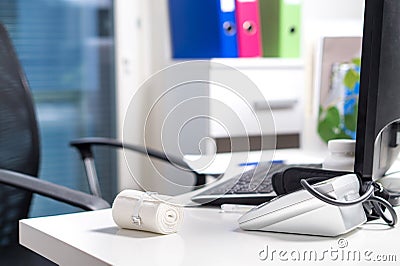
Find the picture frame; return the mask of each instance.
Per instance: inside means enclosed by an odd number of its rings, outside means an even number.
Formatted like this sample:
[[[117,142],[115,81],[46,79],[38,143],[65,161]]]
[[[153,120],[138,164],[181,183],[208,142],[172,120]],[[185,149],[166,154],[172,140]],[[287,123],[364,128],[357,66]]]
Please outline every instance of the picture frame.
[[[357,106],[360,68],[361,62],[361,51],[362,37],[358,36],[323,36],[319,42],[316,58],[317,60],[316,65],[314,91],[315,107],[314,105],[315,116],[318,120],[317,129],[318,134],[323,141],[327,142],[331,139],[339,139],[337,138],[351,139],[355,139],[355,132],[357,113]]]

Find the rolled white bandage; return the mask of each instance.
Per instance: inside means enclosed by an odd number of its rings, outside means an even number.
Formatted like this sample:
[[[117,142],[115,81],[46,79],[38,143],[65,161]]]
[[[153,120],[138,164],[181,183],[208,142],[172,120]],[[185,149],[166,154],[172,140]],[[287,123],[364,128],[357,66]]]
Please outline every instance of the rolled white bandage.
[[[163,200],[169,198],[168,196],[158,195],[154,195],[145,192],[134,190],[124,190],[118,194],[113,203],[112,210],[112,215],[115,222],[120,228],[148,231],[163,234],[176,233],[183,220],[183,207],[171,204]]]

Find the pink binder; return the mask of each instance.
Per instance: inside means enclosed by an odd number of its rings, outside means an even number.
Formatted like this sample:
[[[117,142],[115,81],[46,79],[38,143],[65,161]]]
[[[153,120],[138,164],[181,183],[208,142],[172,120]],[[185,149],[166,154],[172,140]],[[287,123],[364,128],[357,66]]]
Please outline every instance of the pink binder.
[[[257,57],[262,55],[261,34],[260,22],[259,15],[259,9],[258,0],[236,0],[236,19],[237,27],[238,49],[238,53],[239,57]]]

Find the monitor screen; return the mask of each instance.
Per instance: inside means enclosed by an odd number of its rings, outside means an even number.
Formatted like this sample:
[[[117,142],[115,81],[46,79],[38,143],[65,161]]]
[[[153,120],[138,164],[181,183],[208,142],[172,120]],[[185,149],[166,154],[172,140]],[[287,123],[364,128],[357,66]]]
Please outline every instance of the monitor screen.
[[[362,48],[361,70],[359,100],[357,125],[356,146],[355,171],[365,180],[376,180],[386,172],[398,155],[400,140],[399,130],[400,120],[400,0],[365,0],[364,26]]]

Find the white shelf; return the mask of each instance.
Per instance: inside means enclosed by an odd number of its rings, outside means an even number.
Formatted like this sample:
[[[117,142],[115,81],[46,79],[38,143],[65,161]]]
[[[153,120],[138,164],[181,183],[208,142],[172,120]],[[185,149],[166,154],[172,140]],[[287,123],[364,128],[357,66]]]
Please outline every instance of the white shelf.
[[[233,136],[238,137],[281,134],[300,134],[302,130],[304,107],[304,65],[302,59],[270,58],[243,58],[237,59],[219,58],[217,59],[212,59],[212,62],[223,64],[220,68],[216,65],[211,65],[211,75],[226,77],[227,80],[234,79],[243,82],[243,80],[235,76],[237,73],[224,66],[228,66],[236,69],[246,76],[255,86],[244,83],[237,88],[236,94],[232,93],[217,86],[210,86],[210,97],[225,104],[222,108],[220,103],[210,102],[210,117],[223,117],[225,114],[224,127],[219,126],[215,124],[210,125],[209,135],[215,138],[221,138]],[[226,106],[235,113],[230,115],[225,110]],[[271,121],[271,111],[274,121]],[[271,128],[271,122],[276,126]],[[225,128],[229,128],[229,133],[227,133]],[[265,122],[260,124],[260,120]]]
[[[210,60],[213,62],[218,63],[241,69],[248,69],[261,68],[265,69],[272,68],[277,69],[300,68],[304,66],[304,61],[299,58],[267,58],[262,57],[258,58],[215,58]]]
[[[240,69],[248,69],[261,68],[265,69],[272,68],[277,69],[300,68],[304,67],[304,60],[300,58],[272,58],[259,57],[255,58],[223,58],[201,59],[172,59],[166,64],[169,65],[191,61],[209,61]]]

